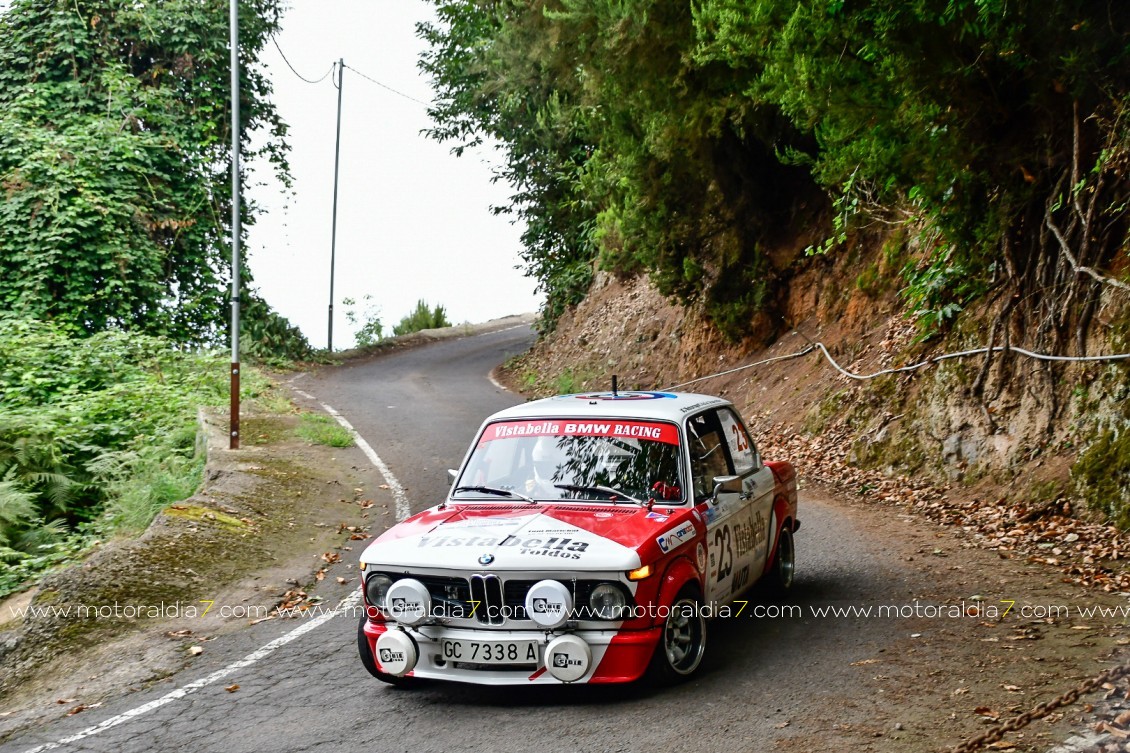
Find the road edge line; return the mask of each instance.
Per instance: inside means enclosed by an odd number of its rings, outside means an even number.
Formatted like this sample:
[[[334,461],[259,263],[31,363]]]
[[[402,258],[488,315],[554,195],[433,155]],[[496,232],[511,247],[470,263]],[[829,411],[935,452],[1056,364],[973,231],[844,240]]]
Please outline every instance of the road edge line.
[[[293,389],[296,393],[308,399],[318,402],[319,406],[339,423],[350,435],[356,445],[360,448],[381,474],[392,493],[396,504],[396,517],[398,522],[403,520],[412,514],[406,491],[388,467],[369,444],[343,416],[332,407],[319,401],[315,396],[298,389]]]
[[[243,658],[151,701],[105,720],[93,726],[72,735],[25,750],[24,753],[40,753],[74,743],[97,734],[192,694],[196,691],[213,684],[239,670],[255,664],[277,650],[318,627],[339,614],[356,606],[360,600],[359,590],[344,598],[334,610],[319,616],[271,641]]]

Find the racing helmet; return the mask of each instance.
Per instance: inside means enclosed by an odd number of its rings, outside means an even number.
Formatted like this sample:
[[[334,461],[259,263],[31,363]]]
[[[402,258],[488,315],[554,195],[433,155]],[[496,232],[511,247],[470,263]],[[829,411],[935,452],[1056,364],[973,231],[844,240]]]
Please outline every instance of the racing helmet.
[[[536,476],[540,479],[546,481],[552,480],[557,468],[558,453],[553,436],[539,436],[531,452],[531,460]]]

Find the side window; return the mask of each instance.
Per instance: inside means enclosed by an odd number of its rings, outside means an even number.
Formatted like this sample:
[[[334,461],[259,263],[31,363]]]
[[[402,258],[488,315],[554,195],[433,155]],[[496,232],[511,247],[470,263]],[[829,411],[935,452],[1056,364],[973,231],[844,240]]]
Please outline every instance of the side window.
[[[736,474],[744,474],[757,468],[760,463],[755,447],[744,427],[733,411],[727,408],[718,410],[720,423],[728,444]]]
[[[710,497],[713,492],[713,479],[717,476],[729,475],[733,473],[724,447],[726,440],[715,412],[709,411],[693,417],[687,421],[687,433],[691,463],[691,468],[695,502],[699,502]]]

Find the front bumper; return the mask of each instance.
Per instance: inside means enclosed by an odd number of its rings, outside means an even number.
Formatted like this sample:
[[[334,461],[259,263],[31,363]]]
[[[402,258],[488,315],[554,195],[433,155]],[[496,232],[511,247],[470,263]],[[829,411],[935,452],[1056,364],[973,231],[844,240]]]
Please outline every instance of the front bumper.
[[[406,676],[490,685],[565,684],[547,671],[545,646],[560,635],[572,635],[584,641],[591,652],[592,659],[588,670],[575,683],[626,683],[639,679],[646,669],[662,633],[659,627],[642,630],[593,630],[555,631],[452,628],[447,626],[429,625],[410,628],[392,623],[376,623],[366,620],[363,631],[377,666],[381,668],[376,642],[387,630],[404,630],[418,648],[419,657],[414,669]],[[537,663],[493,667],[465,664],[444,660],[441,642],[446,639],[486,642],[533,641],[541,645]]]

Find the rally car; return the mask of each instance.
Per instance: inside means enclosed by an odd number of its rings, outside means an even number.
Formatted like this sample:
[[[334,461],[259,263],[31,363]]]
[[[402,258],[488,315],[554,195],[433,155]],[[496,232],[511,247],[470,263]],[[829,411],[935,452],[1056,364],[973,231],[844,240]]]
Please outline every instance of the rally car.
[[[357,634],[362,663],[373,676],[395,685],[426,678],[488,684],[624,683],[647,676],[667,684],[692,676],[700,666],[707,646],[707,618],[736,612],[733,602],[763,577],[776,589],[789,589],[794,577],[794,533],[798,530],[796,472],[788,461],[763,462],[737,410],[726,400],[696,393],[618,392],[558,396],[509,408],[485,420],[443,502],[388,529],[361,556],[365,610]]]

